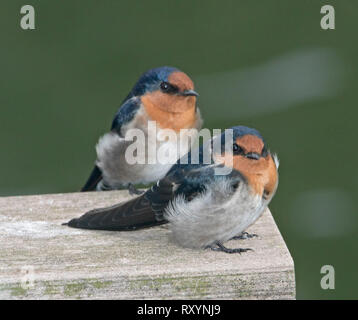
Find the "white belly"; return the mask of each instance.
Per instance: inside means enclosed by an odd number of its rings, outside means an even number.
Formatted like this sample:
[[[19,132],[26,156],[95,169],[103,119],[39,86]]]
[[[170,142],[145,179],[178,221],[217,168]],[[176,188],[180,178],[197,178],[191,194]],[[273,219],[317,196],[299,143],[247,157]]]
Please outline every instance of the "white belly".
[[[202,195],[187,203],[183,198],[178,198],[170,205],[166,211],[165,218],[169,220],[174,240],[181,245],[185,247],[198,248],[204,248],[218,242],[224,242],[241,233],[259,218],[267,206],[267,202],[262,200],[261,196],[255,196],[243,182],[233,195],[230,186],[227,182],[220,182],[212,186]]]
[[[190,147],[187,143],[180,143],[183,141],[180,138],[163,141],[157,140],[153,143],[145,137],[144,143],[142,141],[135,146],[132,141],[128,141],[114,133],[111,132],[104,135],[99,141],[96,148],[97,154],[97,166],[101,169],[103,177],[104,183],[112,188],[119,188],[130,184],[149,184],[163,178],[172,166],[181,156],[189,151]],[[161,134],[159,130],[158,135]]]

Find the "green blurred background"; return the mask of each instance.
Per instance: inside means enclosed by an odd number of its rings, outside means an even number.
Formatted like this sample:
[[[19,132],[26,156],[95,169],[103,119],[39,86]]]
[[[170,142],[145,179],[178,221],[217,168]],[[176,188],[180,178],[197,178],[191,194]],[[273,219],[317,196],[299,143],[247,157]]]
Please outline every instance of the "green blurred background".
[[[141,73],[150,68],[165,65],[177,66],[192,77],[200,94],[199,103],[207,128],[224,128],[239,124],[258,128],[281,160],[279,190],[271,205],[271,210],[295,262],[298,299],[326,298],[358,298],[357,201],[358,178],[357,159],[357,133],[358,25],[358,0],[331,1],[307,0],[293,1],[140,1],[33,1],[3,0],[0,4],[0,144],[1,196],[77,191],[85,183],[95,159],[95,144],[100,136],[109,129],[114,113]],[[36,30],[23,31],[20,27],[20,7],[25,4],[34,5],[36,12]],[[332,4],[336,12],[336,30],[322,30],[320,26],[322,4]],[[326,264],[334,266],[336,274],[335,290],[322,290],[320,286],[320,268]]]

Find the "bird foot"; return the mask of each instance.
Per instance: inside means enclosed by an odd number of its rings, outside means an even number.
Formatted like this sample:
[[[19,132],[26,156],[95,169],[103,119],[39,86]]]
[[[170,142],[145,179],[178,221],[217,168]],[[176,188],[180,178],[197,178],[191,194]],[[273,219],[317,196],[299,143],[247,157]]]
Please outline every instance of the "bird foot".
[[[223,245],[219,242],[218,242],[213,245],[208,247],[209,248],[214,251],[219,251],[231,254],[233,253],[237,253],[241,254],[242,252],[253,251],[252,249],[248,248],[228,248]]]
[[[256,237],[258,237],[258,235],[256,234],[250,234],[246,232],[242,232],[240,235],[232,237],[230,240],[239,240],[248,239]]]
[[[130,195],[140,195],[144,193],[144,191],[138,190],[133,184],[129,184],[128,186],[128,190]]]

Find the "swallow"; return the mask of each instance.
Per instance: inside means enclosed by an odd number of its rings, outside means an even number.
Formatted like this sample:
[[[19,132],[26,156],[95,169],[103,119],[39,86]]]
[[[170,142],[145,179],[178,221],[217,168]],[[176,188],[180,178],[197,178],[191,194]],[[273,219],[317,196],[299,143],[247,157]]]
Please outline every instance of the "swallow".
[[[120,231],[129,231],[169,223],[169,228],[175,242],[183,247],[198,249],[210,248],[216,251],[222,251],[228,253],[240,253],[251,249],[225,247],[224,243],[230,239],[247,238],[245,230],[259,218],[267,207],[276,192],[278,184],[278,170],[279,162],[277,156],[270,152],[262,136],[257,130],[243,126],[232,127],[232,136],[228,143],[224,143],[225,138],[224,134],[215,136],[199,148],[199,160],[196,164],[191,161],[193,150],[189,151],[187,164],[179,162],[173,165],[167,174],[142,195],[125,202],[106,208],[91,210],[80,217],[73,219],[66,224],[70,227],[88,229]],[[229,169],[227,174],[217,174],[217,168]],[[204,161],[204,151],[210,151],[210,161]],[[213,148],[214,139],[221,139],[217,142],[220,148]]]
[[[160,67],[147,71],[142,75],[124,100],[114,117],[110,131],[100,138],[96,146],[97,159],[93,171],[81,191],[98,191],[128,188],[131,194],[142,194],[133,185],[138,184],[150,184],[164,177],[175,161],[190,150],[191,145],[181,145],[179,155],[170,163],[160,163],[147,157],[145,163],[129,164],[125,157],[125,151],[132,142],[125,139],[126,133],[133,129],[141,129],[146,139],[151,132],[148,125],[149,121],[156,121],[156,130],[171,129],[179,137],[181,129],[194,129],[201,130],[202,120],[199,109],[196,104],[198,94],[194,89],[193,81],[183,72],[176,68],[170,67]],[[155,156],[161,147],[175,152],[179,146],[171,140],[158,140],[159,135],[154,132],[157,144],[148,143],[148,153]],[[191,131],[191,138],[195,137]]]

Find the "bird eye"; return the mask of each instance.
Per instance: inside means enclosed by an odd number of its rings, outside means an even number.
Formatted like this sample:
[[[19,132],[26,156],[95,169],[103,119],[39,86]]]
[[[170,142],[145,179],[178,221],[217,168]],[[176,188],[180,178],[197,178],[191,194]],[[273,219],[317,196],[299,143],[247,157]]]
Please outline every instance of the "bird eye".
[[[167,82],[163,82],[160,84],[160,88],[162,92],[167,93],[174,93],[178,91],[178,89],[174,86]]]
[[[163,82],[160,84],[160,88],[164,91],[167,91],[169,87],[169,84],[167,82]]]
[[[234,143],[233,146],[233,153],[236,154],[243,154],[243,150],[238,144]]]

